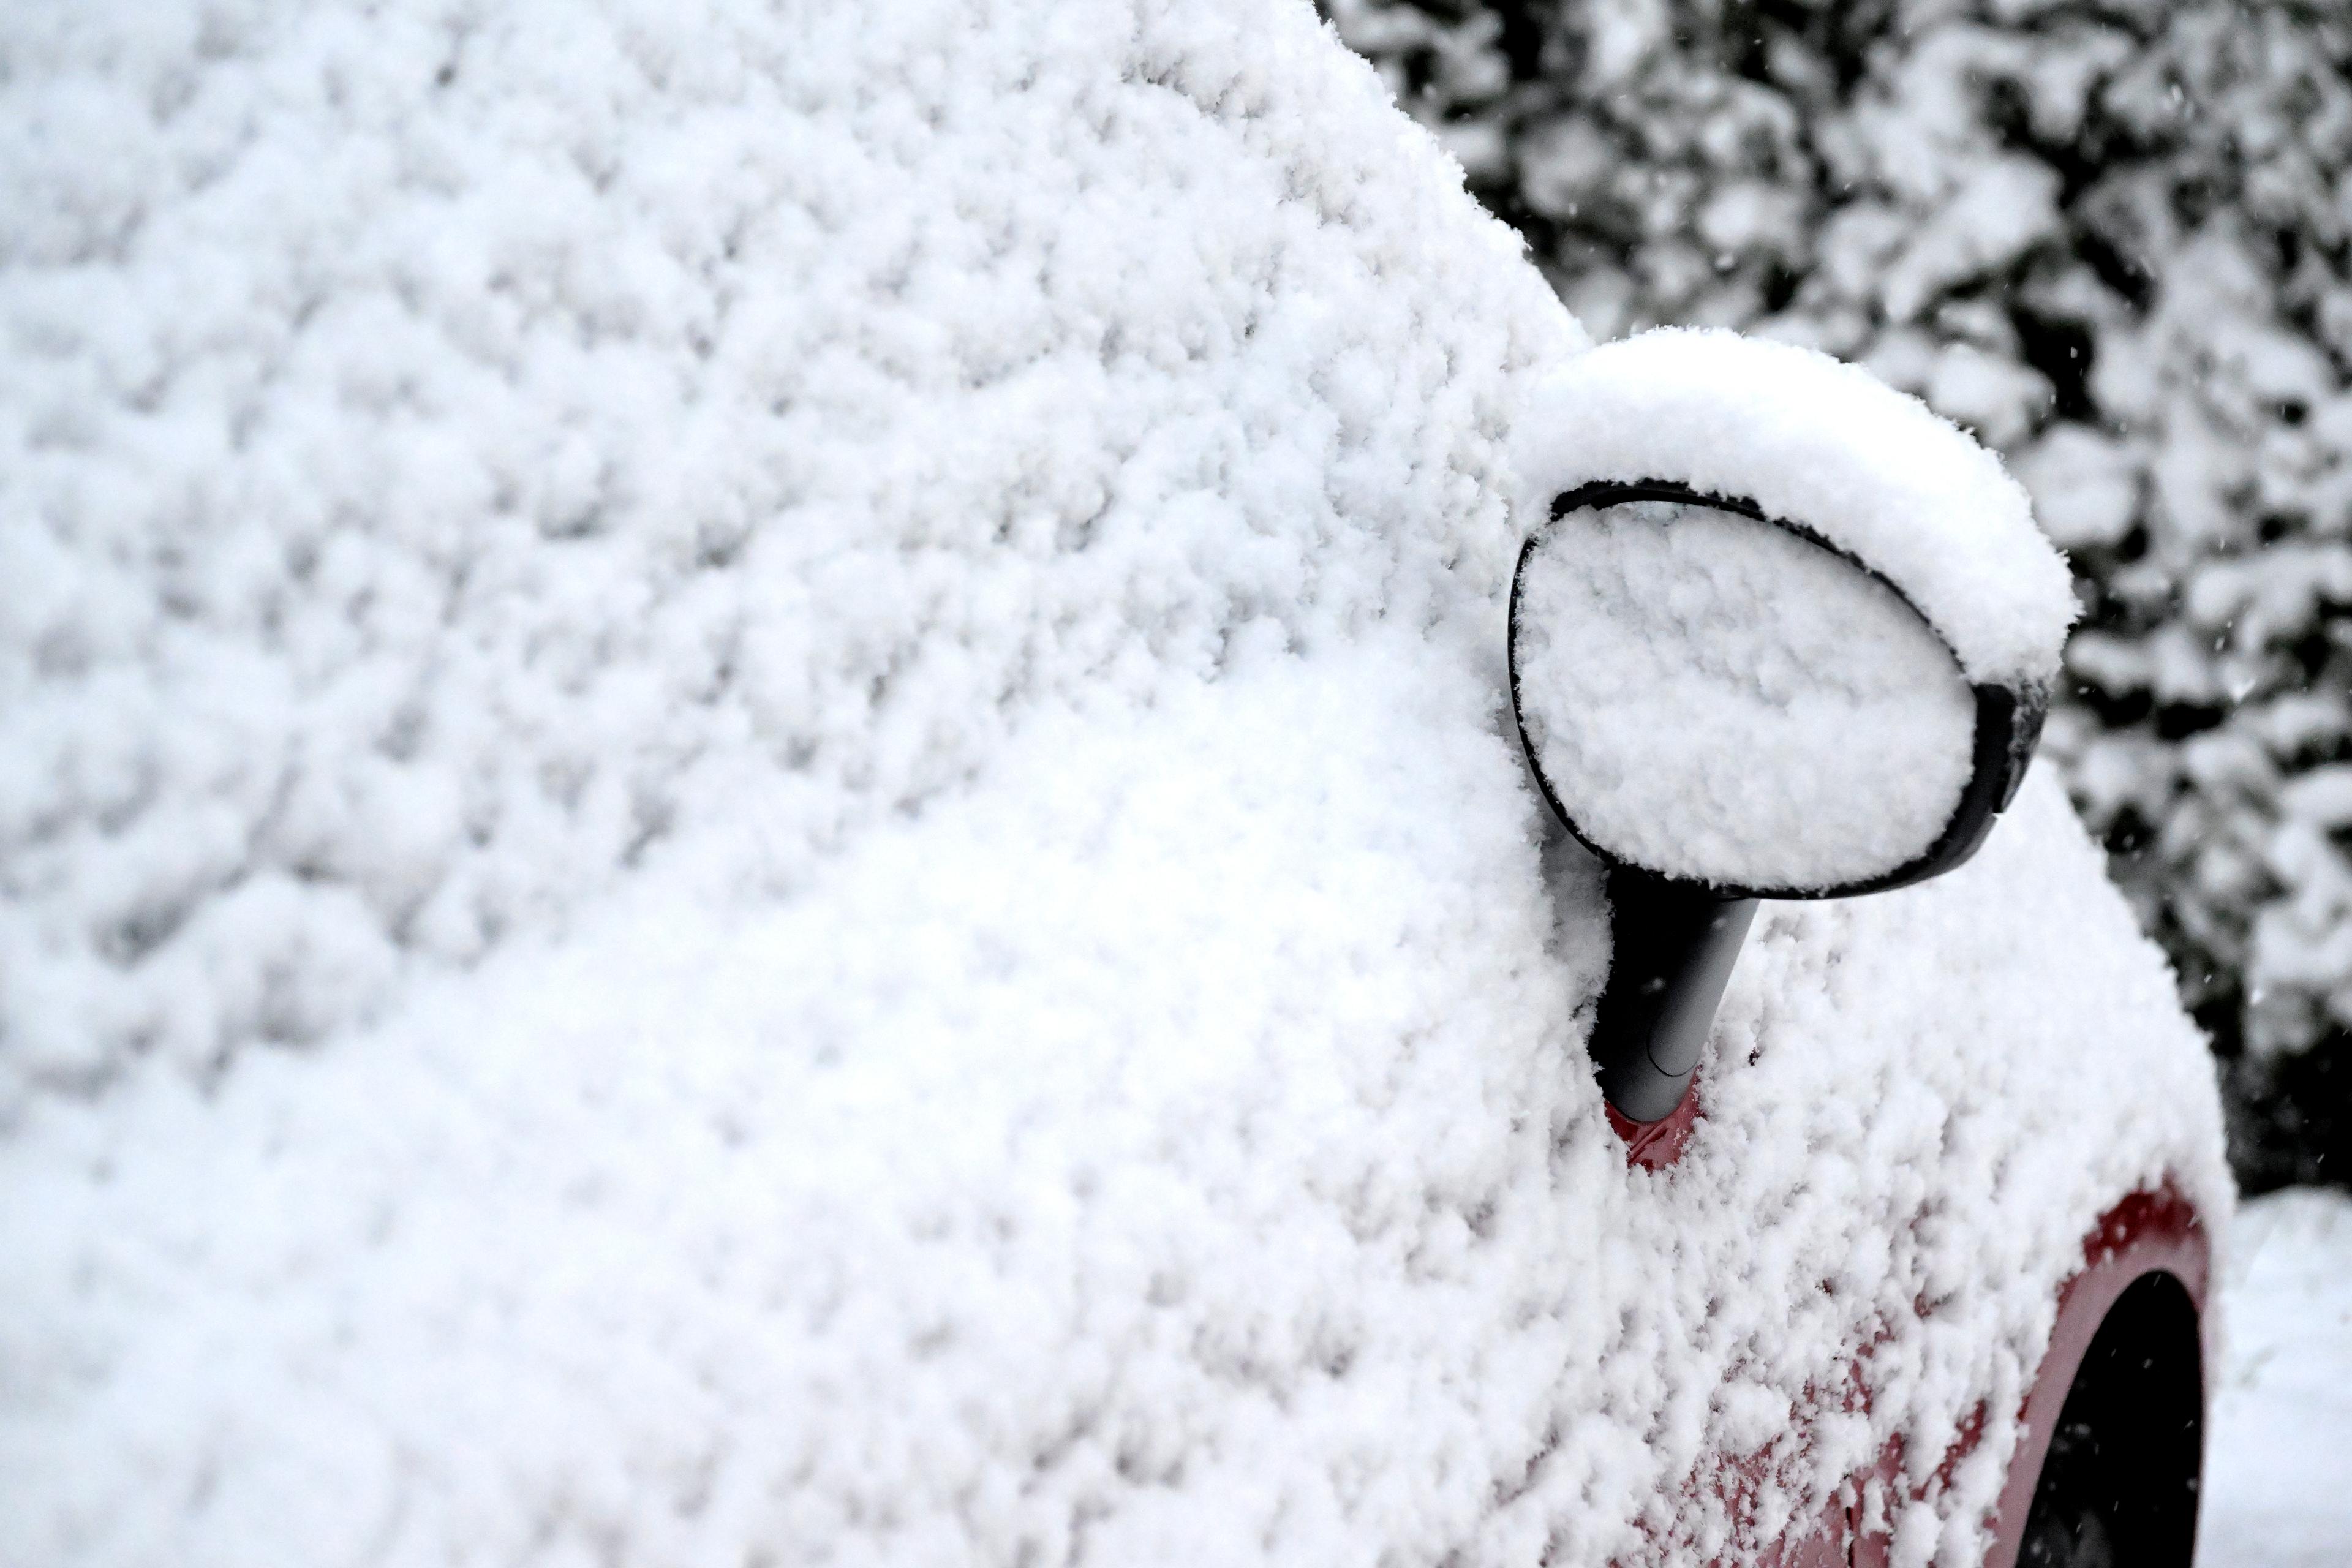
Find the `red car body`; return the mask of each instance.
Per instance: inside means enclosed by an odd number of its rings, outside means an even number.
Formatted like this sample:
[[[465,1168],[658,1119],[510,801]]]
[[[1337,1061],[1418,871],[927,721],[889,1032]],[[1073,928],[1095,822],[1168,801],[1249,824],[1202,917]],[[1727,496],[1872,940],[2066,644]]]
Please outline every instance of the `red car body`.
[[[1986,1568],[2013,1568],[2019,1564],[2047,1462],[2077,1386],[2099,1397],[2084,1376],[2133,1352],[2143,1365],[2122,1367],[2127,1388],[2106,1394],[2107,1409],[2076,1412],[2083,1423],[2156,1422],[2166,1429],[2134,1435],[2157,1440],[2161,1457],[2135,1469],[2130,1479],[2159,1506],[2140,1524],[2145,1550],[2186,1563],[2194,1540],[2204,1417],[2210,1399],[2204,1371],[2215,1359],[2206,1313],[2212,1263],[2209,1230],[2190,1201],[2168,1185],[2131,1193],[2107,1212],[2083,1242],[2084,1266],[2063,1286],[2050,1345],[2021,1413],[2023,1431],[1990,1525],[1994,1536]],[[1882,1510],[1871,1506],[1903,1485],[1900,1444],[1892,1446],[1869,1470],[1855,1474],[1828,1513],[1787,1532],[1761,1559],[1767,1568],[1885,1568],[1893,1543]],[[1610,1110],[1609,1121],[1626,1142],[1629,1163],[1653,1171],[1670,1168],[1685,1146],[1698,1114],[1699,1097],[1693,1093],[1668,1119],[1642,1126]],[[1736,1472],[1718,1483],[1723,1497],[1737,1507],[1743,1489]],[[1973,1435],[1946,1458],[1946,1471],[1973,1446]]]

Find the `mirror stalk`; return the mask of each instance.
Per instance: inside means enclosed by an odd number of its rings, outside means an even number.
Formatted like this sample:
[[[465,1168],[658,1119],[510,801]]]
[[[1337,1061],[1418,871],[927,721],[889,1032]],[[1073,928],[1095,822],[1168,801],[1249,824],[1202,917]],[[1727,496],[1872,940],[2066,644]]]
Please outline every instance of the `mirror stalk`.
[[[1754,898],[1723,896],[1698,885],[1675,881],[1621,865],[1606,873],[1612,949],[1611,968],[1598,1007],[1590,1048],[1605,1100],[1624,1117],[1636,1123],[1654,1123],[1675,1112],[1685,1095],[1757,907]]]

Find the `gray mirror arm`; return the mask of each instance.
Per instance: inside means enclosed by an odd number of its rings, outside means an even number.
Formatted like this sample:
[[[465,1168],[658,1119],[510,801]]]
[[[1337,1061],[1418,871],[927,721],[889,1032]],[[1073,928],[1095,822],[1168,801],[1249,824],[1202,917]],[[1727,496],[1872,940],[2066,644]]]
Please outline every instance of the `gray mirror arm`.
[[[1612,941],[1611,969],[1598,1005],[1590,1049],[1605,1100],[1634,1123],[1654,1123],[1672,1114],[1682,1102],[1756,910],[1757,899],[1721,895],[1701,885],[1672,880],[1622,865],[1606,873]]]

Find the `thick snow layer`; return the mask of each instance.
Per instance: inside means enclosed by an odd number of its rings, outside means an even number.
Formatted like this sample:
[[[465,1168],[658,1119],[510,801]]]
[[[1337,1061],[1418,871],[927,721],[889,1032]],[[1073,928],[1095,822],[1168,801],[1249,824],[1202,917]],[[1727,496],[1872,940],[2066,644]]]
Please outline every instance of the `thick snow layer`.
[[[721,7],[682,21],[659,5],[394,6],[376,17],[259,5],[184,17],[100,16],[63,2],[10,6],[0,26],[0,1111],[37,1086],[86,1088],[158,1059],[208,1072],[253,1038],[315,1042],[396,996],[409,970],[473,963],[513,932],[556,925],[668,839],[695,838],[714,885],[789,889],[865,822],[956,788],[1043,695],[1145,703],[1164,681],[1214,673],[1238,637],[1314,650],[1381,616],[1418,624],[1487,605],[1517,544],[1495,477],[1519,366],[1583,341],[1427,142],[1305,16],[1261,26],[1163,7]]]
[[[1517,426],[1517,458],[1530,510],[1587,482],[1655,479],[1758,502],[1768,513],[1804,525],[1883,574],[1926,614],[1977,683],[2046,686],[2056,673],[2060,646],[2077,610],[2063,562],[2035,526],[2027,495],[1990,453],[1915,398],[1895,392],[1866,372],[1811,350],[1716,330],[1666,329],[1636,335],[1580,357],[1543,382]]]
[[[1734,513],[1654,500],[1579,510],[1549,525],[1521,567],[1515,622],[1517,712],[1542,772],[1582,836],[1618,858],[1659,872],[1734,887],[1819,889],[1867,881],[1919,858],[1949,824],[1971,770],[1976,705],[1949,651],[1911,607],[1878,580],[1804,538]]]
[[[2219,1214],[2227,1198],[2208,1064],[2062,797],[2038,776],[1970,867],[1918,889],[1761,918],[1703,1068],[1706,1117],[1672,1173],[1628,1170],[1580,1048],[1607,955],[1593,867],[1542,835],[1504,698],[1504,587],[1521,536],[1503,448],[1530,375],[1583,342],[1441,156],[1302,7],[541,5],[155,13],[58,3],[1,15],[0,225],[0,1563],[102,1564],[785,1562],[1689,1561],[1730,1539],[1713,1477],[1743,1459],[1771,1531],[1902,1435],[1927,1500],[1896,1503],[1904,1563],[1968,1556],[2080,1236],[2117,1193],[2170,1176]],[[1985,1440],[1939,1485],[1932,1468],[1982,1404]]]
[[[2200,1568],[2339,1568],[2352,1561],[2352,1196],[2334,1191],[2291,1190],[2252,1200],[2241,1213],[2223,1295],[2230,1345],[2212,1403],[2198,1558]]]
[[[1713,1510],[1675,1500],[1712,1453],[1762,1455],[1778,1519],[1905,1432],[1935,1455],[1988,1393],[1997,1415],[1955,1498],[1986,1504],[2077,1237],[2116,1184],[2157,1181],[2177,1163],[2211,1198],[2207,1068],[2060,796],[2038,778],[1979,861],[1939,884],[1844,905],[1772,907],[1733,985],[1708,1075],[1708,1118],[1670,1178],[1628,1171],[1577,1049],[1576,1004],[1596,986],[1603,952],[1589,876],[1555,911],[1529,849],[1535,807],[1482,710],[1495,671],[1475,650],[1394,632],[1317,664],[1281,658],[1131,717],[1040,722],[955,809],[875,828],[789,904],[714,911],[649,874],[561,943],[519,940],[470,977],[420,985],[394,1021],[317,1057],[255,1053],[205,1097],[149,1074],[92,1110],[49,1107],[7,1150],[10,1393],[0,1436],[0,1558],[26,1562],[680,1561],[767,1546],[784,1560],[1061,1561],[1081,1542],[1106,1560],[1529,1559],[1551,1541],[1570,1562],[1641,1551],[1625,1521],[1714,1538]],[[2132,1110],[2137,1156],[2084,1161],[2077,1116],[2093,1096]],[[1848,1414],[1839,1371],[1889,1324],[1902,1336],[1861,1361],[1873,1412]],[[1968,1555],[1969,1532],[1916,1508],[1905,1537]],[[1397,747],[1400,722],[1446,743]]]

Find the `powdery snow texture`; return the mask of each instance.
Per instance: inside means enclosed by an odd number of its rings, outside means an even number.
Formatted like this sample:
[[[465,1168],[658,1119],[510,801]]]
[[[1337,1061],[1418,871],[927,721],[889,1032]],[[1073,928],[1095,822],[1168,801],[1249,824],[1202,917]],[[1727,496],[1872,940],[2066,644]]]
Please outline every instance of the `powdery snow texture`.
[[[1768,514],[1800,522],[1885,575],[1937,627],[1973,683],[2045,686],[2056,673],[2060,647],[2077,610],[2063,562],[2035,526],[2027,495],[1993,456],[1916,399],[1895,392],[1867,372],[1812,350],[1717,330],[1663,329],[1602,346],[1547,377],[1518,426],[1516,455],[1529,507],[1590,482],[1655,479],[1758,502]]]
[[[723,888],[788,889],[864,822],[957,788],[1034,702],[1074,695],[1124,704],[1216,670],[1237,638],[1319,647],[1379,615],[1419,624],[1486,602],[1515,544],[1494,479],[1518,366],[1582,341],[1425,142],[1306,18],[1263,25],[1112,7],[761,8],[394,5],[375,17],[263,4],[173,19],[58,3],[8,6],[0,146],[0,291],[4,530],[0,530],[0,1107],[161,1059],[204,1072],[255,1038],[315,1042],[397,995],[410,969],[471,964],[515,932],[551,931],[664,843]]]
[[[213,9],[202,19],[55,2],[0,13],[0,881],[1,1562],[36,1563],[900,1563],[1686,1560],[1727,1540],[1708,1479],[1730,1455],[1757,1457],[1769,1532],[1902,1433],[1923,1481],[1982,1398],[1993,1415],[1951,1484],[1896,1510],[1903,1563],[1971,1552],[2078,1237],[2118,1192],[2171,1176],[2219,1213],[2226,1184],[2205,1058],[2060,795],[2036,777],[1977,863],[1924,889],[1760,920],[1703,1070],[1707,1115],[1672,1175],[1628,1171],[1580,1050],[1606,949],[1591,866],[1541,833],[1504,706],[1503,594],[1521,532],[1503,449],[1529,377],[1583,342],[1447,163],[1302,6],[552,5]]]
[[[2352,1196],[2333,1190],[2287,1190],[2251,1201],[2240,1214],[2223,1294],[2231,1342],[2213,1393],[2197,1560],[2201,1568],[2336,1568],[2352,1560]]]
[[[1514,633],[1517,712],[1543,773],[1581,836],[1620,859],[1665,874],[1734,887],[1817,890],[1871,880],[1919,858],[1950,822],[1972,768],[1976,704],[1950,653],[1917,613],[1878,580],[1800,535],[1742,516],[1671,502],[1629,502],[1574,511],[1546,527],[1521,571]]]

